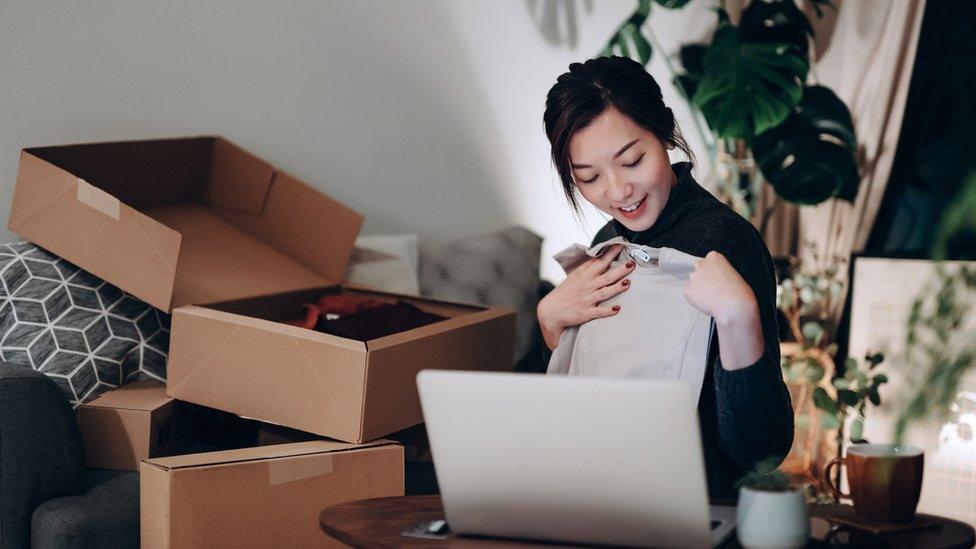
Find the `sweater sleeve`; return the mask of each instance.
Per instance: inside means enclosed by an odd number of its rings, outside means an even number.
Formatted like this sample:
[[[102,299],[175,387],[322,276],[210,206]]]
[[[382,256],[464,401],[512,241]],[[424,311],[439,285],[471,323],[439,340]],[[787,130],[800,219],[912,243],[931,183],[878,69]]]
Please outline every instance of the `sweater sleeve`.
[[[741,369],[729,371],[722,366],[720,357],[716,357],[713,366],[720,449],[744,470],[752,470],[757,462],[774,456],[779,462],[787,456],[793,441],[794,421],[790,396],[783,380],[780,363],[779,338],[777,321],[775,272],[769,252],[758,232],[747,223],[724,228],[725,234],[717,251],[723,254],[751,287],[757,299],[764,342],[764,354],[753,364]]]

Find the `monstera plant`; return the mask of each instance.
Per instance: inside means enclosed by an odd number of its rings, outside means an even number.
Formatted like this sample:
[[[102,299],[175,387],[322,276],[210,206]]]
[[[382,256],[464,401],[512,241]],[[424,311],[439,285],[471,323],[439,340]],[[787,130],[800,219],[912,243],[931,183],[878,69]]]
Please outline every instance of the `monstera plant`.
[[[752,0],[744,8],[736,25],[723,8],[724,2],[716,6],[717,24],[708,42],[683,45],[677,55],[681,68],[677,68],[670,58],[664,58],[677,87],[692,108],[696,128],[708,148],[714,181],[724,199],[741,213],[761,225],[771,212],[758,210],[759,187],[767,182],[784,201],[811,206],[833,197],[851,201],[857,194],[859,177],[855,155],[857,143],[851,115],[844,103],[827,87],[807,82],[810,63],[810,42],[814,32],[808,17],[790,0]],[[657,42],[649,23],[652,0],[639,0],[635,11],[617,29],[600,53],[624,55],[648,65]],[[674,9],[686,6],[688,0],[654,0],[655,4]],[[834,8],[828,0],[813,0],[810,4],[820,18],[824,8]]]

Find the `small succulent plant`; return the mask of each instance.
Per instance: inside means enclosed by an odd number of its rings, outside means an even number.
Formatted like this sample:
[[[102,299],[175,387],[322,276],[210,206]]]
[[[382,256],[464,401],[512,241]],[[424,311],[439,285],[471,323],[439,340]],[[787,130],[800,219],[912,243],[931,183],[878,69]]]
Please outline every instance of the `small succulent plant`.
[[[782,461],[782,457],[769,457],[762,460],[756,464],[753,470],[747,473],[737,482],[737,486],[749,488],[753,490],[773,492],[782,492],[789,491],[792,487],[790,479],[786,474],[777,469],[778,464]]]

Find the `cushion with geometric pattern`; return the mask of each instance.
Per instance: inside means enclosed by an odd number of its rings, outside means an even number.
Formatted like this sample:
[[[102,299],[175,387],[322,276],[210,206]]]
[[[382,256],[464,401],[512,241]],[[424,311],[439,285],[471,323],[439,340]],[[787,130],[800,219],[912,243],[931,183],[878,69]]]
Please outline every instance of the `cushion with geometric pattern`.
[[[0,244],[0,358],[6,362],[28,366],[51,377],[74,406],[90,401],[105,391],[127,382],[142,379],[165,381],[169,336],[170,316],[63,259],[29,242]]]

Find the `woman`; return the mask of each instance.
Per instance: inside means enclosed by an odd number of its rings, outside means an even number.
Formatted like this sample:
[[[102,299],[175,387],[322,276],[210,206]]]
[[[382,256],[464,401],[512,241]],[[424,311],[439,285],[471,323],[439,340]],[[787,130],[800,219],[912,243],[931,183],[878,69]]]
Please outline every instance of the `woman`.
[[[670,164],[667,151],[677,148],[692,158],[670,109],[664,105],[659,85],[640,63],[623,57],[603,57],[571,65],[548,93],[544,120],[554,162],[570,205],[577,210],[576,193],[612,218],[597,234],[592,245],[616,236],[651,247],[670,247],[702,258],[683,290],[688,303],[715,319],[716,336],[698,407],[709,492],[712,498],[734,497],[734,482],[763,459],[785,457],[793,441],[793,417],[790,398],[781,376],[776,317],[774,272],[769,252],[755,227],[698,185],[691,175],[691,162]],[[564,328],[618,313],[619,308],[600,306],[602,301],[627,290],[634,262],[608,269],[620,246],[616,246],[607,253],[576,269],[538,304],[537,314],[548,348],[554,349]]]

